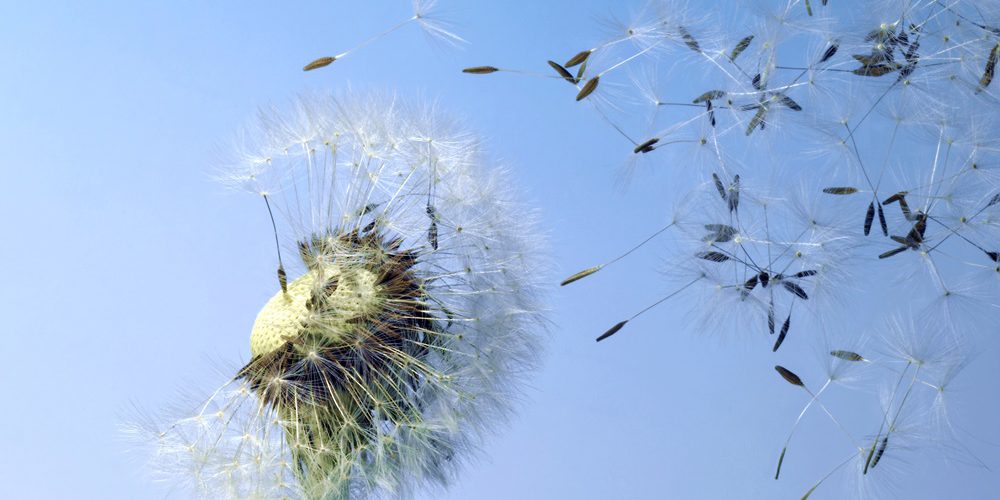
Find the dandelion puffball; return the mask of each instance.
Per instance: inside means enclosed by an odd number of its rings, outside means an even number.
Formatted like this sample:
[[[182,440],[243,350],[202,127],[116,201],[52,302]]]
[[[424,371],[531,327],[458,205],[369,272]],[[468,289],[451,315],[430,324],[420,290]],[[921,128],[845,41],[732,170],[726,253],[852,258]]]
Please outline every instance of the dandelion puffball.
[[[223,175],[225,181],[262,197],[273,220],[279,252],[274,295],[259,312],[250,335],[250,360],[230,381],[194,410],[156,431],[155,465],[159,472],[184,481],[203,496],[236,498],[408,496],[417,490],[445,486],[488,429],[509,414],[525,371],[535,364],[544,322],[538,302],[539,247],[532,217],[510,193],[510,181],[502,170],[487,165],[477,139],[431,106],[403,106],[393,96],[351,95],[340,98],[303,98],[288,112],[264,111],[258,124],[244,133],[239,161]]]

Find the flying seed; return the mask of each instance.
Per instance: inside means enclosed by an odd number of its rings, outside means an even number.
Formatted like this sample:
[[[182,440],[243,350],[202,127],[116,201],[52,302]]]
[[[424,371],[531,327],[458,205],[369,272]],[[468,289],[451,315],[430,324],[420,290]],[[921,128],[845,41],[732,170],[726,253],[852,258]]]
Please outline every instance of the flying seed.
[[[902,67],[900,64],[893,62],[883,63],[866,65],[854,70],[853,73],[860,76],[880,77],[898,70]]]
[[[561,282],[559,286],[565,286],[569,284],[584,278],[593,274],[599,271],[603,266],[595,266],[574,274],[570,276]]]
[[[839,48],[839,42],[835,41],[826,49],[819,62],[819,63],[823,63],[827,61],[833,57],[837,52]]]
[[[991,251],[987,251],[986,254],[992,261],[996,262],[1000,262],[1000,252]]]
[[[757,73],[752,79],[751,83],[754,88],[758,90],[762,90],[761,83],[761,74]]]
[[[759,124],[763,130],[763,119],[766,112],[766,107],[760,107],[752,118],[745,133],[749,136]]]
[[[785,368],[780,365],[775,365],[775,370],[788,382],[793,385],[805,387],[802,381],[796,374]]]
[[[438,250],[438,227],[436,221],[432,221],[430,226],[428,230],[428,240],[433,250]]]
[[[730,60],[735,60],[742,52],[746,50],[754,38],[754,35],[749,35],[738,42],[732,51],[730,55]]]
[[[884,236],[888,236],[888,231],[887,224],[882,205],[877,205],[877,210],[879,218],[880,225]]]
[[[719,193],[720,197],[724,200],[728,197],[726,195],[726,191],[724,186],[717,174],[713,173],[712,176],[715,186]]]
[[[984,72],[979,82],[979,86],[975,93],[980,92],[990,85],[994,77],[994,74],[998,58],[998,51],[1000,51],[1000,43],[999,43],[993,47],[988,57]]]
[[[759,274],[759,278],[762,285],[765,289],[767,287],[769,282],[770,277],[767,272],[762,272],[760,273]]]
[[[784,323],[773,347],[771,352],[776,352],[780,346],[783,342],[786,336],[790,326],[790,313]]]
[[[727,242],[732,240],[737,233],[737,230],[731,226],[720,224],[705,224],[705,229],[712,232],[704,238],[703,241],[710,242]]]
[[[700,252],[695,255],[702,259],[719,263],[729,260],[729,257],[722,253],[713,251],[709,251],[705,252]]]
[[[573,67],[579,64],[586,62],[593,50],[592,49],[580,52],[567,61],[564,66],[567,68]]]
[[[579,101],[585,98],[595,91],[599,83],[599,76],[594,76],[585,83],[579,92],[576,97],[576,101]]]
[[[779,477],[781,468],[783,461],[787,448],[788,447],[784,447],[781,452],[779,459],[775,476],[776,481]]]
[[[878,256],[879,259],[884,259],[898,254],[908,249],[908,246],[903,246],[883,253]]]
[[[794,283],[786,281],[781,281],[782,285],[789,291],[801,299],[806,300],[808,299],[808,295],[806,293],[801,287]]]
[[[769,333],[773,336],[775,329],[775,320],[773,303],[773,299],[769,306],[768,315],[768,319],[767,317],[768,323]]]
[[[866,359],[860,355],[852,351],[840,350],[836,350],[829,352],[832,356],[848,361],[863,361]]]
[[[687,47],[696,52],[702,52],[698,43],[688,31],[685,27],[679,25],[678,29]]]
[[[792,99],[786,95],[779,93],[778,96],[780,103],[791,109],[795,111],[801,111],[802,109],[800,105]]]
[[[567,70],[562,66],[555,62],[549,59],[548,63],[561,77],[570,83],[575,85],[577,82],[576,78]]]
[[[370,203],[359,209],[355,213],[355,217],[362,217],[378,207],[379,203]]]
[[[739,205],[740,183],[740,177],[738,174],[734,176],[733,183],[732,187],[731,187],[728,199],[728,207],[731,212],[737,211]]]
[[[646,153],[650,152],[654,150],[653,146],[659,142],[659,138],[652,138],[640,144],[639,144],[634,148],[633,152],[637,154],[640,153]]]
[[[629,320],[625,320],[618,323],[612,327],[596,339],[597,343],[613,335],[623,328],[628,321]]]
[[[804,271],[800,271],[791,276],[794,278],[803,278],[813,276],[815,275],[819,272],[815,270],[806,270]]]
[[[476,66],[474,67],[469,67],[462,70],[463,73],[476,74],[490,74],[501,70],[497,67],[491,66]]]
[[[864,225],[864,235],[867,236],[869,235],[873,221],[875,213],[875,201],[871,201],[866,214]]]
[[[847,195],[857,193],[859,190],[853,187],[829,187],[822,190],[824,193],[838,195]]]
[[[755,275],[745,282],[744,287],[747,292],[751,291],[755,288],[758,283],[758,277],[759,276]]]
[[[874,468],[878,463],[886,448],[888,439],[888,434],[882,441],[870,464],[870,468]]]
[[[900,191],[885,199],[882,203],[884,205],[888,205],[904,199],[904,197],[909,193],[906,191]]]
[[[585,73],[587,66],[587,61],[584,61],[579,67],[576,76],[577,82],[582,81],[584,73]]]
[[[303,71],[309,71],[324,67],[330,64],[337,59],[334,57],[321,57],[309,63],[303,67]]]
[[[990,200],[987,204],[985,208],[987,208],[994,205],[998,203],[1000,203],[1000,193],[996,193]]]
[[[709,118],[710,124],[713,128],[716,126],[716,122],[715,115],[713,108],[712,101],[705,101],[707,113]]]
[[[693,100],[692,103],[697,104],[703,102],[723,98],[726,94],[726,92],[722,90],[710,90],[702,94]]]

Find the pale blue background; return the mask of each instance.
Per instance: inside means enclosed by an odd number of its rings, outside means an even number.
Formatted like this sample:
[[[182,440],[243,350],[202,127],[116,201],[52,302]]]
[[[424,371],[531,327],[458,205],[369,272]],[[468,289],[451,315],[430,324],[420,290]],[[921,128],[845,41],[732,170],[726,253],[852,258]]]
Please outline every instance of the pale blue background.
[[[280,103],[304,91],[374,87],[439,98],[444,107],[467,117],[496,155],[512,166],[529,199],[539,203],[555,256],[555,280],[617,252],[669,218],[672,179],[668,170],[620,194],[610,186],[630,148],[559,83],[501,75],[481,78],[460,74],[460,67],[488,64],[544,69],[545,58],[563,59],[597,40],[596,18],[629,10],[618,2],[594,0],[447,2],[469,46],[462,50],[434,48],[413,25],[325,70],[305,74],[299,69],[308,59],[343,49],[409,15],[409,3],[397,0],[345,2],[7,2],[0,6],[0,258],[4,282],[0,294],[0,498],[162,498],[167,490],[150,484],[117,436],[117,426],[133,402],[154,410],[170,403],[178,388],[215,385],[212,365],[243,361],[250,324],[275,284],[272,237],[259,200],[225,191],[209,177],[227,141],[261,104]],[[779,483],[770,478],[787,426],[806,399],[774,376],[771,364],[813,354],[806,343],[790,344],[777,358],[760,342],[700,335],[684,326],[684,301],[659,309],[610,342],[594,344],[595,335],[669,288],[648,269],[663,263],[655,247],[611,272],[553,294],[554,326],[548,355],[514,424],[486,444],[483,455],[448,493],[452,499],[671,498],[796,498],[843,455],[834,430],[816,414],[804,424],[793,464]],[[950,466],[939,460],[916,461],[891,492],[900,498],[995,498],[1000,487],[1000,448],[973,442],[971,446],[995,471]],[[963,425],[984,439],[1000,443],[997,352],[986,352],[965,374]],[[814,498],[839,498],[841,487],[827,484]]]

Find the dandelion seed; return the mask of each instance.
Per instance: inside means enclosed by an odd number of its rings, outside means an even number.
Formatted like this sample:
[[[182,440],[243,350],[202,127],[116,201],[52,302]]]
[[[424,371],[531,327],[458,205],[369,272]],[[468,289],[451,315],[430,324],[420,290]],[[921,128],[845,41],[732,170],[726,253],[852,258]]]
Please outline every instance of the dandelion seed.
[[[576,97],[576,101],[580,101],[588,96],[595,91],[599,83],[599,76],[594,76],[588,80],[583,86],[579,92]]]
[[[860,355],[852,351],[840,350],[834,350],[829,353],[833,356],[843,360],[850,361],[863,361],[866,359]]]
[[[999,203],[1000,203],[1000,193],[998,193],[993,195],[987,204],[985,208],[988,208]]]
[[[837,52],[839,48],[839,42],[833,41],[828,47],[823,54],[819,62],[821,64],[831,59]]]
[[[576,85],[577,81],[573,75],[563,67],[557,63],[553,61],[549,60],[548,63],[563,79],[570,83]]]
[[[876,204],[880,225],[884,236],[888,236],[888,229],[887,224],[882,205]]]
[[[567,68],[570,68],[575,66],[586,62],[593,51],[593,49],[581,51],[566,62],[564,66]]]
[[[780,365],[775,365],[775,370],[788,382],[793,385],[804,387],[802,380],[795,374],[789,370]]]
[[[878,256],[879,259],[884,259],[898,254],[908,249],[908,246],[903,246],[883,253]]]
[[[659,138],[652,138],[639,144],[634,148],[633,152],[637,154],[640,153],[646,153],[650,152],[654,150],[654,145],[659,142]]]
[[[790,313],[784,322],[778,336],[772,349],[772,352],[776,352],[783,342],[788,332],[790,325]],[[798,385],[802,385],[800,380]]]
[[[702,94],[696,98],[691,102],[694,104],[699,104],[703,102],[720,99],[726,95],[726,92],[721,90],[711,90]]]
[[[838,195],[847,195],[857,193],[859,190],[853,187],[829,187],[822,190],[824,193]]]
[[[768,323],[769,334],[773,335],[775,331],[775,314],[774,309],[773,298],[769,305],[767,321]],[[762,281],[762,286],[766,287],[766,286]]]
[[[888,205],[900,201],[904,200],[904,197],[909,193],[905,191],[901,191],[896,193],[885,199],[882,203],[884,205]]]
[[[703,226],[711,233],[705,237],[703,241],[714,243],[719,242],[719,243],[731,241],[739,232],[731,226],[722,224],[707,224]]]
[[[494,73],[500,71],[500,69],[496,67],[492,66],[476,66],[474,67],[467,67],[462,70],[463,73],[476,74],[489,74]]]
[[[871,461],[869,468],[873,468],[876,466],[886,449],[888,440],[888,434],[882,440],[874,456]]]
[[[786,281],[781,281],[784,288],[801,299],[806,300],[808,299],[808,295],[806,293],[801,287],[794,283]]]
[[[767,108],[763,106],[760,106],[755,114],[750,121],[746,131],[746,135],[749,136],[759,124],[763,129],[763,120],[765,115],[767,111]]]
[[[803,278],[813,276],[819,273],[815,270],[804,270],[806,271],[801,271],[796,273],[792,276],[795,278]]]
[[[597,338],[596,341],[599,342],[613,335],[623,328],[629,320],[625,320],[618,323],[609,329],[604,333]]]
[[[589,276],[601,270],[603,266],[595,266],[574,274],[570,276],[561,282],[559,286],[565,286],[569,284]]]
[[[870,232],[872,226],[875,213],[875,203],[873,200],[870,204],[866,213],[864,224],[864,235],[868,236]]]
[[[701,52],[701,47],[685,27],[679,25],[678,30],[682,37],[686,46],[692,50],[699,53]]]
[[[718,192],[720,196],[723,200],[727,199],[726,189],[717,174],[713,173],[712,174],[713,181]]]
[[[283,267],[279,265],[277,272],[280,287],[283,293],[287,293],[287,276],[286,272]]]
[[[987,251],[986,254],[993,262],[1000,262],[1000,252],[991,251]]]
[[[979,82],[979,86],[976,91],[976,94],[986,89],[991,83],[993,79],[998,57],[998,51],[1000,51],[1000,43],[999,43],[993,47],[989,54],[983,75]]]
[[[732,51],[730,55],[730,60],[734,60],[733,61],[747,49],[754,38],[754,35],[750,35],[745,37],[739,41]]]
[[[792,99],[786,95],[782,93],[778,93],[777,95],[780,103],[791,109],[795,111],[801,111],[802,109],[800,105]]]
[[[734,176],[732,185],[728,194],[728,207],[730,212],[734,212],[738,210],[739,205],[740,189],[740,177],[738,174]]]
[[[751,82],[752,86],[757,90],[762,90],[762,78],[760,73],[758,73],[752,78]]]
[[[310,71],[327,66],[337,59],[334,57],[321,57],[309,63],[303,67],[303,71]]]
[[[697,257],[706,260],[720,263],[729,260],[729,257],[722,253],[713,251],[708,251],[704,252],[700,252],[696,254]]]
[[[890,63],[868,64],[854,70],[853,73],[860,76],[880,77],[896,71],[900,69],[901,65],[897,63],[891,62]]]

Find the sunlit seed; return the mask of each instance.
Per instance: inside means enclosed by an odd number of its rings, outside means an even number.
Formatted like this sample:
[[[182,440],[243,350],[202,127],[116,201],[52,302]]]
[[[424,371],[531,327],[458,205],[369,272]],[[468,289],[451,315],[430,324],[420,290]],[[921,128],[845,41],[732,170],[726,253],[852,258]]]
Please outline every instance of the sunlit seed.
[[[324,67],[330,64],[337,59],[334,57],[321,57],[309,63],[303,67],[303,71],[309,71]]]

